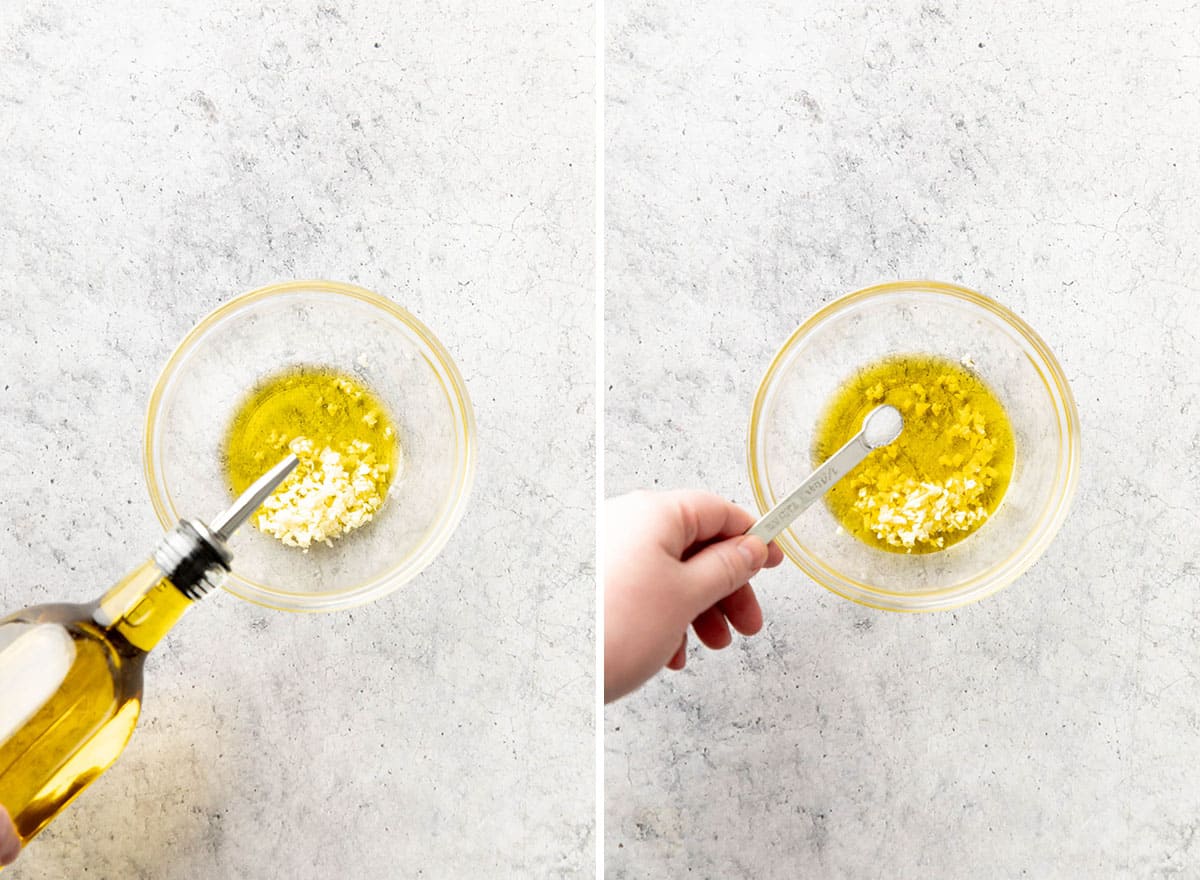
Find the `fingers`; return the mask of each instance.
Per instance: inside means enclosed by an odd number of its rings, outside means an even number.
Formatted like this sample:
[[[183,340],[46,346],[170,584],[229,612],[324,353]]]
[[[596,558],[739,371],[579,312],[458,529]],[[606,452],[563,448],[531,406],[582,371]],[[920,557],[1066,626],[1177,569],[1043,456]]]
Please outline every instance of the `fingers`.
[[[668,500],[674,505],[679,526],[665,537],[668,552],[680,559],[686,550],[694,544],[716,538],[724,538],[742,534],[754,523],[754,519],[749,512],[717,495],[698,491],[675,491],[667,494]]]
[[[693,622],[694,631],[701,642],[707,647],[714,650],[720,650],[732,644],[732,638],[726,618],[719,607],[714,606],[701,613]]]
[[[666,665],[667,668],[676,671],[682,670],[686,662],[686,653],[687,637],[685,632],[678,649]]]
[[[768,546],[768,559],[763,568],[772,568],[777,566],[784,560],[784,555],[782,551],[775,542],[771,542]]]
[[[0,805],[0,868],[15,861],[20,852],[21,844],[15,828],[6,810]]]
[[[760,631],[763,625],[762,611],[750,583],[746,583],[713,606],[701,612],[692,622],[692,626],[701,643],[713,650],[721,650],[731,645],[733,640],[730,625],[744,636],[753,635]],[[667,663],[666,668],[677,671],[685,668],[687,639],[685,632],[675,653]]]
[[[694,619],[704,610],[716,604],[737,590],[751,579],[769,560],[769,549],[759,538],[751,536],[739,536],[710,545],[683,564],[689,600],[693,606],[689,610],[689,618]]]
[[[743,635],[754,635],[762,629],[763,623],[762,611],[751,585],[747,583],[718,604],[719,611],[737,631]]]
[[[692,626],[697,636],[706,647],[715,650],[724,649],[733,643],[730,625],[742,635],[750,636],[760,631],[763,625],[762,611],[751,586],[747,583],[712,607],[702,612],[694,620]]]

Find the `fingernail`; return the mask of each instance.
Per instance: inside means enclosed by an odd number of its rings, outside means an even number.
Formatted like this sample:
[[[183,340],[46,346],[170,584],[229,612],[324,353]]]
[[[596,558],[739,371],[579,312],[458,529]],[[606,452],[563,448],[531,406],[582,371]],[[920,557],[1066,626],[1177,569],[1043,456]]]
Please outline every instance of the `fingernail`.
[[[754,569],[760,569],[766,560],[765,545],[757,538],[747,536],[740,539],[736,546],[737,551],[742,555],[747,565]]]

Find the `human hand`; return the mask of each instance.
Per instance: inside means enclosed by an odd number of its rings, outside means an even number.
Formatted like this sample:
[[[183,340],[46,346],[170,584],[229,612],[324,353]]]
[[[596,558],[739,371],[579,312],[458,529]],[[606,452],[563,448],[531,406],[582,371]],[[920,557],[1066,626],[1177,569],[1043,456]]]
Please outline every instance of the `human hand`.
[[[780,564],[783,554],[774,544],[766,545],[758,538],[743,535],[755,521],[749,512],[713,494],[695,491],[639,492],[607,500],[605,508],[604,586],[605,702],[609,702],[632,691],[663,668],[682,669],[686,661],[687,628],[691,625],[700,641],[712,650],[726,647],[733,641],[729,626],[747,636],[762,629],[762,612],[748,580],[761,569]]]
[[[0,805],[0,867],[8,865],[15,861],[20,852],[21,844],[17,834],[16,829],[4,807]]]

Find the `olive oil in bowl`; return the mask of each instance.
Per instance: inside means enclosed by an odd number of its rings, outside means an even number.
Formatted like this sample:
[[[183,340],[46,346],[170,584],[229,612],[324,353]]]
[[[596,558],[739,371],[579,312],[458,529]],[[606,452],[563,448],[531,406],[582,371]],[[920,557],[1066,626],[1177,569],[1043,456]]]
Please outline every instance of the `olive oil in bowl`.
[[[295,472],[251,520],[259,530],[305,552],[315,544],[331,544],[333,540],[370,522],[383,504],[391,484],[402,467],[401,451],[394,422],[382,402],[355,378],[324,367],[298,366],[265,378],[252,389],[233,416],[225,439],[224,454],[228,480],[235,495],[259,474],[265,464],[291,451],[301,460]]]
[[[894,443],[877,451],[831,489],[826,497],[830,509],[844,529],[869,545],[891,552],[928,553],[946,549],[977,531],[996,512],[1012,477],[1015,457],[1012,427],[1001,401],[982,379],[963,365],[930,355],[904,355],[886,358],[859,371],[836,395],[821,421],[816,434],[813,455],[816,464],[826,459],[858,431],[867,412],[883,403],[897,407],[904,418],[904,431]]]

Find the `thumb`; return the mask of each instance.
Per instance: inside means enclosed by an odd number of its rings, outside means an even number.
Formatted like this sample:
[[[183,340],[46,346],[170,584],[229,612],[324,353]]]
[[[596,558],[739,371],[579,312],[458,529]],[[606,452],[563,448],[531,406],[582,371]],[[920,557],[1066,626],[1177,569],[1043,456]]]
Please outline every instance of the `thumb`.
[[[758,537],[741,535],[710,545],[684,563],[690,598],[695,601],[694,616],[737,590],[762,569],[768,559],[768,546]]]
[[[3,806],[0,806],[0,867],[10,864],[18,857],[21,848],[21,844],[16,829]]]

